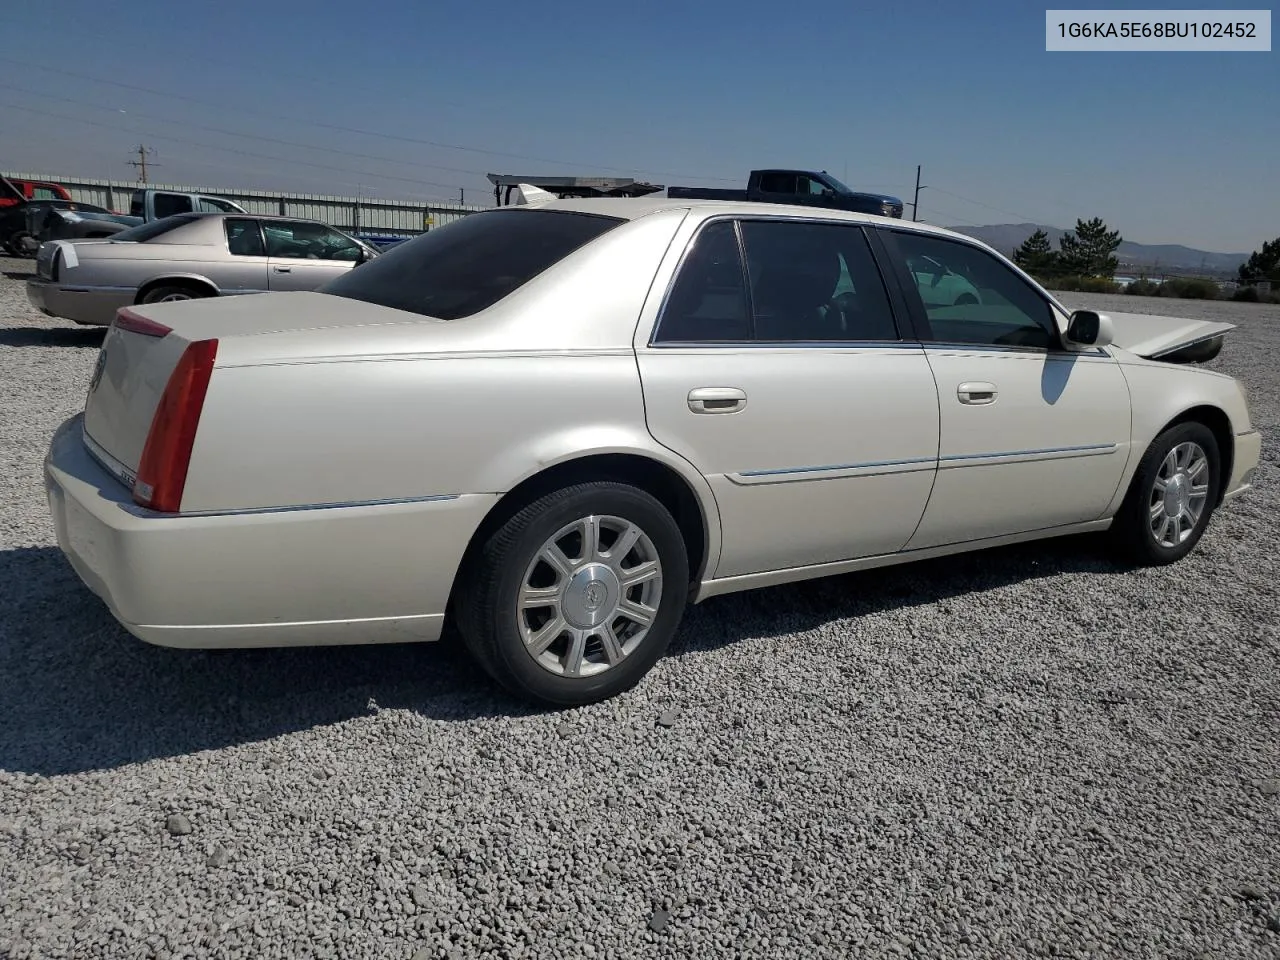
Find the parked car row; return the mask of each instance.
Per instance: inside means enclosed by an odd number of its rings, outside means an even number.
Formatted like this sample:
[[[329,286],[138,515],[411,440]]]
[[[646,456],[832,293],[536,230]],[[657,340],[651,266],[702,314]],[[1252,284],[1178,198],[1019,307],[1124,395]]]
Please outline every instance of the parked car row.
[[[88,325],[110,325],[118,309],[130,305],[274,291],[313,290],[381,253],[377,248],[316,220],[231,213],[195,213],[175,214],[122,231],[104,240],[52,241],[40,245],[35,277],[27,282],[28,299],[41,313]]]
[[[371,248],[321,223],[237,214],[179,214],[102,241],[57,241],[42,246],[32,300],[80,322],[110,323],[81,413],[56,431],[44,470],[57,541],[82,579],[136,637],[170,647],[226,647],[434,641],[451,621],[479,663],[504,686],[538,702],[570,706],[601,700],[634,686],[666,650],[689,603],[726,593],[1062,534],[1102,531],[1139,564],[1175,563],[1196,545],[1215,510],[1251,488],[1262,444],[1237,381],[1191,364],[1213,355],[1232,324],[1068,310],[1008,259],[974,238],[897,218],[771,203],[646,198],[543,201],[472,214],[372,258]],[[156,301],[260,290],[265,294],[179,304]]]
[[[128,215],[73,199],[65,188],[57,184],[40,184],[30,181],[16,181],[0,178],[0,196],[8,201],[0,206],[0,247],[14,257],[33,257],[42,242],[60,239],[98,239],[108,237],[136,226],[175,214],[194,211],[225,212],[246,212],[240,205],[228,199],[209,195],[145,188],[133,192]]]

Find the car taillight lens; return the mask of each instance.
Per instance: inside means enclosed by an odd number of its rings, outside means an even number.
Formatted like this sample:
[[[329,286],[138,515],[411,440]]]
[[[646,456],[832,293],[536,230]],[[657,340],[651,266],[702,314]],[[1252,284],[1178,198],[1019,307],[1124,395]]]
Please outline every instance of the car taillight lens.
[[[149,337],[163,337],[172,332],[170,327],[144,317],[126,308],[117,309],[114,325],[117,329]]]
[[[144,447],[132,493],[136,504],[161,512],[179,512],[195,437],[217,352],[218,340],[211,339],[189,343],[171,374],[154,416]],[[118,314],[117,325],[122,317]]]

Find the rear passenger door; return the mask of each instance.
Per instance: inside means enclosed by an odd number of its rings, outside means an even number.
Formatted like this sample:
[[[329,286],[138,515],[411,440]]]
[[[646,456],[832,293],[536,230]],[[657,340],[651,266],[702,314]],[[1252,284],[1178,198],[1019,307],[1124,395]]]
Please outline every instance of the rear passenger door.
[[[254,218],[227,217],[223,221],[229,261],[225,277],[219,276],[219,289],[226,294],[237,294],[265,292],[269,289],[268,278],[268,261],[260,221]]]
[[[724,578],[896,552],[908,541],[923,515],[933,478],[938,442],[938,402],[933,377],[921,346],[901,338],[889,295],[861,225],[785,218],[714,218],[682,227],[655,284],[657,302],[647,306],[637,333],[636,346],[649,428],[654,438],[698,467],[713,488],[721,516],[722,549],[714,577]]]

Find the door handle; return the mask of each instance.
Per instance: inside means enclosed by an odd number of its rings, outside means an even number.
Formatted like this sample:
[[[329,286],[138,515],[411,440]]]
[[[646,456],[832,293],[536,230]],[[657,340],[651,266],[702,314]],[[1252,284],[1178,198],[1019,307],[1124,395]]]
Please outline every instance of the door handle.
[[[291,273],[291,267],[285,266],[273,266],[274,272],[281,273]]]
[[[986,382],[966,382],[960,384],[957,389],[957,396],[961,403],[973,405],[990,404],[996,400],[998,393],[994,384]]]
[[[689,408],[695,413],[708,414],[737,412],[745,407],[747,398],[745,392],[737,388],[719,387],[706,387],[691,390],[687,397]]]

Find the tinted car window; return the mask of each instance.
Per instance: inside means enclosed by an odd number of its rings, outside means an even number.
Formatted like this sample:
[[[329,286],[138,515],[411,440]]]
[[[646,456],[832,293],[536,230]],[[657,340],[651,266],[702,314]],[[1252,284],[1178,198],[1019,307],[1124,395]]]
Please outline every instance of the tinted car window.
[[[926,338],[931,341],[999,346],[1020,346],[1047,349],[1059,343],[1049,302],[1015,272],[990,253],[966,243],[924,234],[893,231],[891,237],[913,280],[906,293],[918,295],[929,329]]]
[[[864,232],[856,225],[775,221],[743,221],[742,232],[751,286],[756,340],[763,341],[867,341],[898,340],[898,335],[887,293]]]
[[[322,287],[322,292],[447,320],[465,317],[486,309],[578,249],[622,223],[622,219],[582,213],[514,208],[475,213],[395,247]]]
[[[323,224],[305,221],[268,220],[263,222],[268,256],[282,258],[356,261],[363,249],[351,238]]]
[[[697,234],[681,265],[664,306],[656,338],[657,342],[686,342],[746,341],[752,337],[746,282],[733,220],[712,222]]]
[[[225,218],[224,227],[227,236],[229,253],[238,256],[265,256],[265,251],[262,233],[257,220],[240,218]]]
[[[154,210],[156,218],[163,218],[173,215],[192,211],[191,198],[185,195],[157,192],[154,196]]]
[[[112,241],[144,242],[164,234],[197,219],[199,215],[179,215],[149,222],[116,233],[111,236]]]
[[[239,212],[234,204],[218,198],[201,196],[199,199],[199,210],[206,212]]]

